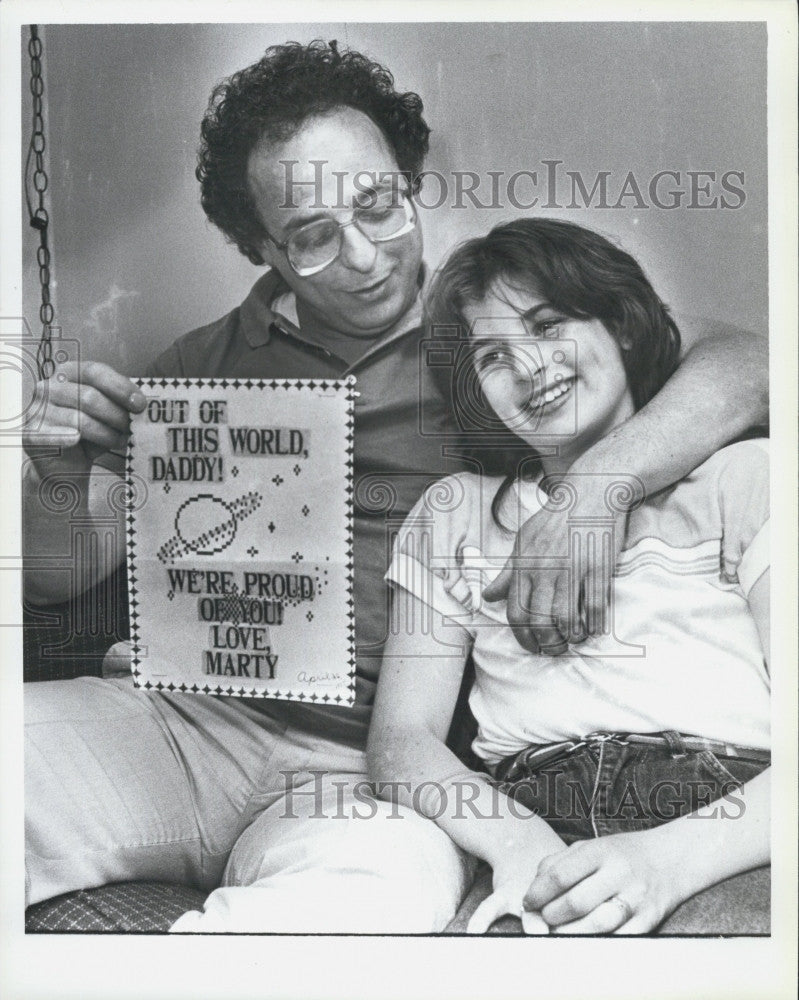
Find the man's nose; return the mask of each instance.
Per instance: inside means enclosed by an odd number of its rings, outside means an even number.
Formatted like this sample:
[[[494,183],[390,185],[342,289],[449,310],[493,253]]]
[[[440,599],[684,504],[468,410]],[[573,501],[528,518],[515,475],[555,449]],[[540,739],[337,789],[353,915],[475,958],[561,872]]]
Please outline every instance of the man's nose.
[[[342,246],[340,254],[340,258],[343,264],[352,269],[366,274],[373,268],[377,253],[377,248],[358,228],[353,222],[342,228]]]

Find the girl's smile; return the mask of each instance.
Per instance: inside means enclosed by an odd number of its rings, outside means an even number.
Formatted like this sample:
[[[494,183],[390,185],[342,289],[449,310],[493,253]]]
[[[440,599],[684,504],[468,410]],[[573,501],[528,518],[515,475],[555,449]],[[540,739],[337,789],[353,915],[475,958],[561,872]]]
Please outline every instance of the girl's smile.
[[[559,373],[550,384],[546,385],[533,397],[528,405],[533,407],[535,411],[540,413],[544,411],[549,414],[567,402],[566,396],[570,397],[576,381],[574,377],[563,378]]]
[[[544,462],[547,472],[563,471],[587,448],[633,414],[635,409],[625,372],[621,347],[599,319],[569,317],[538,295],[502,281],[494,283],[484,300],[465,306],[464,317],[470,325],[475,370],[484,396],[504,425],[533,447],[557,444],[557,454]]]

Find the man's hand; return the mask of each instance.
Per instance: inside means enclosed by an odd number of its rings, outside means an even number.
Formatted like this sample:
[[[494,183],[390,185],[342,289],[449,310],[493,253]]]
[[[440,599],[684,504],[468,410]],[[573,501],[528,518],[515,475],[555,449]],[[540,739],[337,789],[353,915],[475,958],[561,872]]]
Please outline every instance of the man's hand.
[[[44,446],[51,458],[53,446],[61,449],[58,462],[59,472],[87,473],[97,456],[106,451],[123,448],[128,440],[130,413],[143,411],[146,403],[144,395],[130,380],[103,363],[89,362],[80,365],[75,362],[68,362],[57,367],[50,378],[36,385],[36,398],[46,400],[43,418],[34,431],[23,435],[23,445],[37,464],[36,448]]]
[[[110,472],[91,471],[98,454],[125,447],[129,433],[130,413],[145,409],[145,396],[131,381],[104,364],[68,362],[57,367],[50,378],[36,384],[36,399],[44,404],[36,425],[23,434],[23,445],[30,460],[23,464],[23,545],[30,562],[24,578],[27,598],[38,605],[65,601],[74,595],[75,574],[65,574],[52,561],[72,557],[72,522],[75,517],[116,517],[120,540],[124,542],[123,509],[108,507],[109,484],[118,478]],[[97,583],[113,568],[107,560],[93,560],[79,580],[83,590]],[[48,493],[59,499],[55,509],[44,498]],[[124,543],[116,548],[118,560],[124,558]]]
[[[611,933],[638,934],[654,930],[681,901],[675,887],[680,883],[673,866],[680,860],[670,856],[658,831],[643,831],[606,836],[598,839],[578,842],[558,853],[544,859],[524,898],[524,908],[542,916],[554,933],[585,934]]]
[[[639,502],[644,490],[633,477],[571,472],[557,477],[551,496],[553,501],[530,518],[519,530],[513,551],[500,575],[483,591],[483,598],[488,601],[507,600],[507,617],[518,642],[530,652],[557,655],[567,651],[569,642],[579,642],[591,635],[600,635],[609,628],[608,611],[610,605],[612,574],[625,537],[627,514],[632,504]],[[564,495],[570,502],[563,504]]]

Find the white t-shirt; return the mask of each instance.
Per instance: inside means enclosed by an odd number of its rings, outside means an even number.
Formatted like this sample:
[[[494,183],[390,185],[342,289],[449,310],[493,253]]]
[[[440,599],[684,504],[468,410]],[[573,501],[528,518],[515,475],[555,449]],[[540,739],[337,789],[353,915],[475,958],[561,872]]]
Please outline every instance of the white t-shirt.
[[[387,578],[446,616],[440,640],[443,655],[454,655],[445,624],[453,620],[472,636],[476,678],[469,702],[479,727],[473,750],[491,765],[532,743],[545,744],[600,731],[651,733],[670,730],[752,747],[769,747],[769,677],[747,595],[769,564],[768,537],[769,475],[767,441],[742,442],[721,450],[681,482],[647,500],[629,515],[626,541],[614,573],[611,623],[606,631],[556,657],[528,654],[516,641],[507,623],[505,602],[483,602],[480,591],[497,576],[511,552],[517,528],[547,500],[534,482],[515,483],[502,503],[501,520],[511,531],[503,531],[493,520],[490,506],[502,480],[465,473],[446,478],[428,489],[408,517],[396,541]],[[570,514],[574,546],[590,543],[591,526],[579,522],[579,501]],[[571,562],[565,553],[563,559],[541,567],[541,572],[563,571]],[[593,537],[600,541],[607,525],[594,525]]]

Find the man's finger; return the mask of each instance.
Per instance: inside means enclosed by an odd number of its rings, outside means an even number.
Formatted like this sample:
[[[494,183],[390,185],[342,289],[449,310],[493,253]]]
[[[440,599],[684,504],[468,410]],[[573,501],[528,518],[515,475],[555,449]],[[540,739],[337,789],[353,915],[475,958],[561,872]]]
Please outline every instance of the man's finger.
[[[539,647],[539,651],[541,655],[553,656],[562,655],[568,651],[568,642],[558,627],[552,626],[538,627],[534,626],[530,626],[530,631],[534,636]]]
[[[531,581],[528,575],[520,571],[515,571],[510,585],[507,603],[507,618],[516,639],[523,648],[534,654],[540,652],[540,644],[535,630],[531,624],[531,617],[529,612],[532,588]]]
[[[593,532],[577,532],[571,542],[571,555],[568,578],[569,602],[569,627],[571,641],[582,642],[589,636],[586,614],[586,601],[587,591],[586,578],[594,565],[597,557],[596,538]]]
[[[98,447],[101,451],[120,450],[126,447],[128,437],[126,433],[118,431],[95,419],[88,414],[80,413],[79,418],[79,423],[82,441]]]
[[[583,582],[583,603],[585,615],[585,625],[589,635],[601,635],[607,631],[608,609],[608,585],[609,581],[601,565],[594,565],[587,573]]]
[[[616,524],[611,535],[604,534],[598,539],[599,543],[591,551],[592,558],[587,562],[582,582],[582,597],[586,629],[590,635],[599,635],[609,632],[611,593],[614,579],[613,575],[624,534],[620,527]]]
[[[552,572],[539,572],[534,575],[530,571],[520,570],[514,584],[517,589],[517,595],[512,607],[509,599],[509,620],[513,624],[528,624],[537,629],[550,629],[557,626],[557,622],[553,619],[552,612],[555,589],[555,578]],[[513,585],[510,593],[513,595]]]
[[[569,581],[571,574],[566,570],[554,574],[550,612],[561,633],[568,634],[570,628],[572,611],[571,607]]]
[[[576,609],[576,614],[571,624],[570,641],[574,643],[580,643],[585,642],[589,635],[586,622],[586,613],[582,598],[581,580],[575,579],[569,582],[572,590],[572,599],[573,605]]]
[[[571,574],[567,571],[556,573],[553,579],[550,614],[557,627],[545,632],[536,630],[542,653],[546,655],[561,655],[567,653],[570,633],[570,611],[569,582]]]
[[[74,409],[86,414],[120,432],[127,433],[130,420],[129,411],[115,402],[98,389],[92,386],[81,385],[65,379],[61,383],[57,374],[49,386],[48,405]]]
[[[36,447],[47,447],[70,448],[80,444],[79,412],[73,409],[66,407],[51,406],[47,412],[45,420],[41,423],[32,423],[30,427],[23,429],[23,447],[29,450]]]
[[[541,574],[537,577],[525,571],[520,571],[515,587],[511,587],[508,609],[508,619],[518,642],[531,652],[546,655],[559,655],[567,651],[568,645],[558,624],[557,618],[552,612],[552,605],[555,588],[555,580],[551,573]]]
[[[122,375],[105,363],[93,361],[80,363],[69,361],[57,367],[50,381],[57,380],[59,375],[63,375],[68,381],[85,386],[90,386],[98,390],[118,405],[129,411],[140,412],[146,406],[146,399],[142,391],[128,378]]]
[[[570,618],[569,625],[569,638],[572,643],[583,643],[588,637],[588,631],[586,625],[585,609],[582,597],[582,579],[578,572],[572,571],[568,576]]]
[[[495,602],[507,598],[509,589],[515,570],[512,565],[506,564],[506,566],[494,580],[486,586],[482,592],[483,599],[489,602]]]

